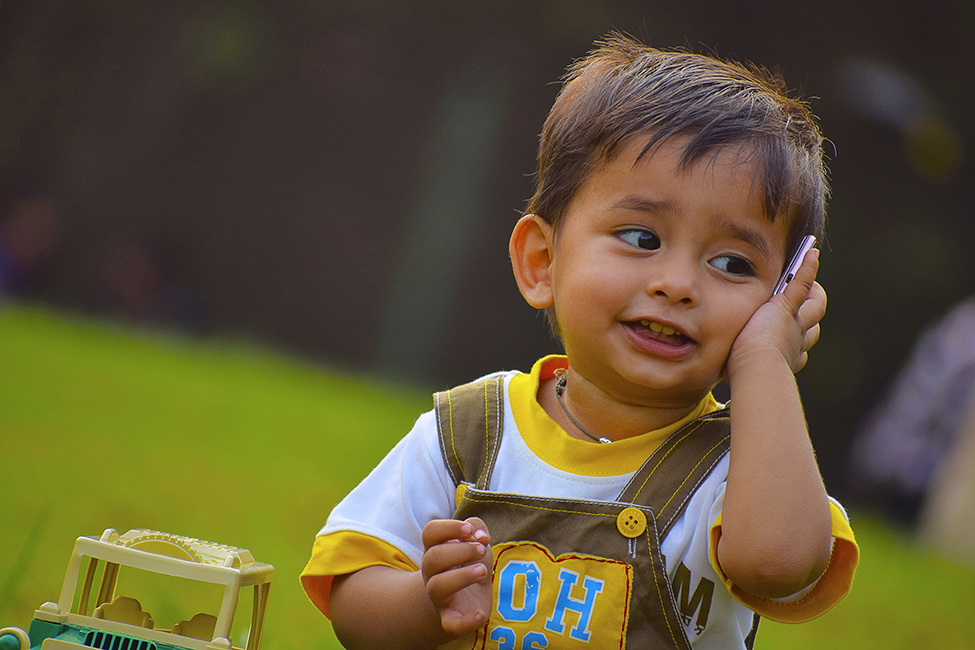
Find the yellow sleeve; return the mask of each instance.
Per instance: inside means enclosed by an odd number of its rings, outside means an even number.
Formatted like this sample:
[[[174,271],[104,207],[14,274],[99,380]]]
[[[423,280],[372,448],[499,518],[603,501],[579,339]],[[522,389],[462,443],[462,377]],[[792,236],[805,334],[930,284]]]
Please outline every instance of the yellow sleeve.
[[[326,617],[330,617],[329,597],[333,577],[349,574],[370,566],[382,565],[409,571],[415,571],[419,569],[408,556],[392,545],[375,537],[350,531],[340,531],[320,536],[315,540],[311,558],[300,575],[301,584],[308,597],[322,612]]]
[[[710,559],[713,568],[733,596],[746,607],[767,618],[781,623],[800,623],[814,619],[828,611],[849,593],[859,558],[859,549],[852,530],[841,509],[830,501],[832,535],[834,539],[830,560],[825,572],[802,597],[792,601],[766,599],[747,593],[729,580],[719,566],[716,553],[717,543],[721,533],[721,515],[711,528]]]

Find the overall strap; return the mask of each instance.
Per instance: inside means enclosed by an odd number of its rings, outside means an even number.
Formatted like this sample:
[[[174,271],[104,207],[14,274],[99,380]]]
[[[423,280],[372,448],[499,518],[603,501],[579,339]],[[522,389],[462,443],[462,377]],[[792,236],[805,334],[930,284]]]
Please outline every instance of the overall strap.
[[[655,515],[659,537],[662,540],[679,517],[693,493],[730,450],[730,413],[727,407],[691,421],[666,440],[651,456],[631,480],[620,496],[620,501],[649,506]],[[752,627],[743,642],[748,650],[753,648],[761,616],[755,612],[752,621]]]
[[[728,409],[723,409],[695,419],[670,436],[648,459],[620,494],[619,501],[648,506],[654,513],[662,540],[682,512],[691,496],[730,449],[730,419]]]
[[[487,489],[495,462],[504,421],[503,376],[492,376],[433,395],[441,450],[449,473],[456,487],[463,482],[473,483],[478,489]]]

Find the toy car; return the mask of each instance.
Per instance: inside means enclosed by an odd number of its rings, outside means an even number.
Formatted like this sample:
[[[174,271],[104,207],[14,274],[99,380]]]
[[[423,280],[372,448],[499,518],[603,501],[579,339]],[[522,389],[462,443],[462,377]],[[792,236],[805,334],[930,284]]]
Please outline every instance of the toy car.
[[[272,565],[256,562],[248,550],[150,530],[134,529],[120,536],[114,529],[108,529],[99,537],[79,537],[74,546],[58,601],[45,603],[37,609],[28,631],[13,627],[0,629],[0,650],[77,650],[85,647],[110,650],[259,650],[273,569]],[[159,627],[135,597],[115,594],[120,573],[132,573],[133,569],[216,586],[223,594],[213,611],[199,612],[168,627]],[[250,627],[246,632],[246,645],[235,645],[230,637],[241,588],[253,587]],[[93,588],[100,573],[97,592]]]

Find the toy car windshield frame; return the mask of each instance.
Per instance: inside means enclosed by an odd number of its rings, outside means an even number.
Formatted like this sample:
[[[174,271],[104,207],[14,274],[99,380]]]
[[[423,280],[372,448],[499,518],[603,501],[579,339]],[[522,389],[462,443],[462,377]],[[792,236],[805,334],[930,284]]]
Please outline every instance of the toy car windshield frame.
[[[56,603],[46,603],[37,610],[35,619],[131,634],[131,626],[90,616],[88,609],[96,609],[113,600],[120,566],[131,567],[154,573],[220,585],[224,588],[211,639],[205,640],[180,636],[170,631],[148,628],[139,630],[138,636],[170,645],[194,648],[231,647],[231,630],[241,588],[254,586],[254,599],[246,650],[257,650],[262,636],[268,593],[273,574],[273,566],[255,561],[249,551],[186,537],[142,529],[131,530],[120,536],[112,529],[107,529],[100,538],[82,536],[77,539],[67,568],[59,599]],[[102,560],[105,564],[93,608],[90,601],[97,565]],[[85,557],[88,561],[76,609],[71,609],[79,584]]]

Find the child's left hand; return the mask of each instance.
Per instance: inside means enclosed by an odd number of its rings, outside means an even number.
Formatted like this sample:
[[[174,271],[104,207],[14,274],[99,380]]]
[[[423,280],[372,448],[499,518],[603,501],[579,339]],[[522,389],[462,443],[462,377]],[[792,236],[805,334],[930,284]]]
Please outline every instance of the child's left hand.
[[[818,267],[818,251],[811,250],[786,290],[760,305],[735,339],[724,372],[730,389],[731,449],[725,498],[722,508],[722,530],[716,551],[718,560],[727,578],[744,591],[762,598],[779,598],[793,594],[820,577],[829,563],[831,532],[830,508],[809,437],[798,388],[792,375],[806,364],[809,349],[817,342],[826,306],[826,292],[814,281]]]
[[[820,332],[820,320],[824,317],[826,309],[826,291],[815,280],[818,269],[819,250],[813,249],[807,253],[799,270],[783,292],[775,296],[759,307],[736,338],[724,372],[730,381],[737,366],[758,354],[779,353],[795,374],[807,363],[809,349],[818,341]]]

